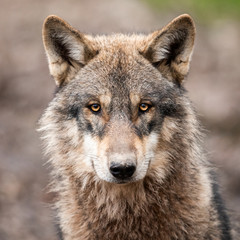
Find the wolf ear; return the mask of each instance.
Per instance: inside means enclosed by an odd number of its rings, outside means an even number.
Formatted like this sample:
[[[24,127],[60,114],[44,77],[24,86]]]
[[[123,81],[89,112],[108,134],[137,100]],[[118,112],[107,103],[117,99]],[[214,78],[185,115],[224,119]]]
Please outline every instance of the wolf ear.
[[[153,65],[159,69],[163,76],[172,81],[176,81],[179,85],[188,73],[194,44],[195,34],[195,27],[192,19],[189,15],[185,14],[176,18],[165,27],[162,30],[154,32],[150,37],[150,41],[145,51],[144,55]]]
[[[58,86],[65,84],[70,81],[73,76],[97,53],[92,49],[90,44],[83,34],[71,27],[70,25],[60,18],[56,16],[49,16],[45,21],[43,27],[43,41],[45,49],[49,64],[50,73],[54,78]]]

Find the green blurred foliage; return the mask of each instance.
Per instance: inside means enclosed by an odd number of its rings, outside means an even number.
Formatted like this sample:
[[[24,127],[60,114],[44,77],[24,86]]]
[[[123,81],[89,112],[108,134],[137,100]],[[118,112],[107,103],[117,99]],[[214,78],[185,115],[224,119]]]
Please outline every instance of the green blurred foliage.
[[[142,0],[147,3],[151,6],[156,10],[163,12],[172,11],[185,13],[183,12],[189,12],[193,14],[203,23],[207,23],[210,21],[217,19],[228,18],[240,20],[240,0],[176,0]]]

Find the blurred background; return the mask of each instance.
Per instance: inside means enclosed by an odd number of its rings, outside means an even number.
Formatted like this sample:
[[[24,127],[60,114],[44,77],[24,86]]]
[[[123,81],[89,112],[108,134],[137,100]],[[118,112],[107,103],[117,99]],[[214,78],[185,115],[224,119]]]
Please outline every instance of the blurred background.
[[[42,155],[39,137],[35,130],[40,116],[53,96],[55,86],[54,81],[49,75],[46,57],[44,51],[41,38],[41,30],[44,19],[51,14],[55,14],[63,18],[78,29],[84,32],[97,34],[117,32],[148,32],[159,29],[179,14],[188,13],[194,18],[197,29],[197,38],[190,73],[185,84],[200,116],[202,123],[206,130],[205,144],[208,152],[208,157],[218,168],[219,181],[222,187],[223,197],[232,216],[231,220],[236,230],[239,226],[240,216],[240,63],[240,0],[203,0],[199,1],[183,0],[120,0],[44,0],[40,1],[32,0],[1,0],[0,5],[0,240],[14,240],[18,239],[31,240],[57,240],[57,235],[53,220],[54,214],[49,207],[51,200],[51,195],[47,194],[48,172],[48,166],[43,164],[47,161]],[[239,234],[234,230],[235,239],[240,239]]]

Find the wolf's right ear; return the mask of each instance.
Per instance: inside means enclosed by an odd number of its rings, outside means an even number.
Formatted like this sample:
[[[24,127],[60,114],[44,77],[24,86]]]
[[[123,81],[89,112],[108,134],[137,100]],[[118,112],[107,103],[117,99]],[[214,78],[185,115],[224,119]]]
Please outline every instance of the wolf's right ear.
[[[58,86],[68,83],[75,74],[91,59],[97,54],[92,48],[90,42],[86,39],[84,35],[70,26],[70,25],[60,18],[56,16],[49,16],[45,21],[43,27],[43,41],[48,60],[50,73],[54,78]]]

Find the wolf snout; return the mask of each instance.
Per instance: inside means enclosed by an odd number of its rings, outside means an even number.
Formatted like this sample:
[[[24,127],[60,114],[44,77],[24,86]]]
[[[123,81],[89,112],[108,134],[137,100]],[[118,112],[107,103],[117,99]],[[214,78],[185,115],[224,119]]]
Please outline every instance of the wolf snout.
[[[125,179],[131,177],[134,173],[136,169],[136,165],[134,164],[124,164],[114,163],[114,162],[110,164],[110,172],[115,178],[120,179]]]

